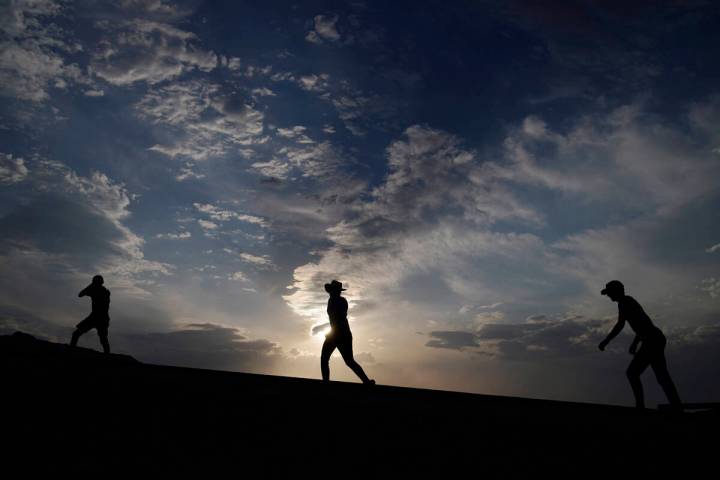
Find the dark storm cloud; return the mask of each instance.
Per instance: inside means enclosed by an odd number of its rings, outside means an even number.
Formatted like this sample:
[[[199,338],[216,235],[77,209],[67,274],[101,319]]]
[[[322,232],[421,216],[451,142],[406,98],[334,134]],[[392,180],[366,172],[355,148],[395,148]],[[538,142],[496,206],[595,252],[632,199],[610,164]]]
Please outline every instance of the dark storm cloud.
[[[478,346],[478,337],[474,332],[454,331],[433,331],[428,334],[433,338],[426,343],[427,347],[452,349],[457,350],[461,350]]]
[[[121,340],[127,350],[139,360],[152,363],[225,370],[260,371],[270,371],[273,366],[282,356],[282,351],[279,345],[264,339],[250,339],[240,333],[239,329],[207,323],[201,324],[188,324],[184,328],[173,331],[139,334],[127,334]]]
[[[453,349],[484,354],[512,360],[530,360],[538,358],[566,357],[586,354],[593,351],[604,336],[604,330],[607,326],[607,322],[596,320],[568,319],[539,321],[531,320],[525,323],[511,324],[485,324],[475,331],[434,331],[429,334],[433,338],[425,344],[429,347]]]

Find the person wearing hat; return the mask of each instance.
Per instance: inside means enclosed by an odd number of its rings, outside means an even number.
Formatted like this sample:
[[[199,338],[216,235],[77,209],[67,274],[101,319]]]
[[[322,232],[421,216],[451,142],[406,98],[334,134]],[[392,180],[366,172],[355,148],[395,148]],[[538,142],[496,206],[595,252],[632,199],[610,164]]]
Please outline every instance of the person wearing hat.
[[[108,289],[103,286],[104,280],[101,275],[95,275],[92,280],[92,283],[78,294],[78,297],[90,296],[92,308],[90,315],[79,323],[72,335],[70,346],[75,347],[80,336],[94,328],[96,329],[102,345],[103,349],[106,354],[110,354],[110,346],[108,341],[110,292]]]
[[[629,366],[626,373],[634,394],[637,408],[645,409],[644,394],[640,376],[648,366],[652,367],[658,382],[663,389],[671,406],[681,411],[682,406],[678,393],[669,373],[664,352],[667,341],[662,331],[654,325],[639,303],[632,297],[625,294],[623,283],[617,280],[613,280],[607,283],[601,294],[606,295],[613,301],[618,303],[618,321],[607,336],[599,345],[599,350],[604,351],[609,342],[621,332],[627,322],[636,334],[628,352],[634,357]]]
[[[339,350],[346,364],[362,381],[365,385],[374,385],[375,381],[368,378],[362,368],[354,359],[352,345],[352,336],[347,317],[348,304],[345,298],[341,296],[341,292],[345,290],[340,282],[333,280],[332,282],[324,285],[325,290],[330,296],[328,302],[327,311],[330,322],[331,330],[327,335],[322,347],[321,360],[321,368],[322,378],[324,382],[328,382],[330,374],[329,367],[329,359],[336,348]]]

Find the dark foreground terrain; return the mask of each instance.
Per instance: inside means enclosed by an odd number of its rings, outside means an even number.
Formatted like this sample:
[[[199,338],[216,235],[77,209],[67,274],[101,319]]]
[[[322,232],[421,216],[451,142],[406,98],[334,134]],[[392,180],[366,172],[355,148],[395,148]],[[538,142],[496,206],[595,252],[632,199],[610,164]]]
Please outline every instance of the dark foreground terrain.
[[[124,476],[202,474],[210,478],[279,473],[320,476],[344,476],[430,473],[444,477],[460,474],[481,478],[515,478],[551,475],[586,477],[626,477],[632,473],[665,479],[671,472],[684,473],[687,478],[714,477],[717,463],[719,415],[711,411],[674,415],[653,411],[642,414],[627,408],[379,386],[341,383],[326,385],[314,380],[147,365],[126,356],[105,356],[93,351],[40,341],[23,334],[0,337],[2,388],[2,460],[0,474],[23,471],[30,475],[43,472],[63,475],[70,473]]]

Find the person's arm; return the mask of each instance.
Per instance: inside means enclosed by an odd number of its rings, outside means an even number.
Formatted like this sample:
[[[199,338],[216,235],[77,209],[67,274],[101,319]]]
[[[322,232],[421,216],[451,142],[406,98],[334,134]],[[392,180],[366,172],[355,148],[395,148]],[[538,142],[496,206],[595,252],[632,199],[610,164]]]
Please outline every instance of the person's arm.
[[[625,320],[620,315],[617,322],[604,340],[599,344],[598,348],[602,351],[604,351],[606,347],[610,342],[613,339],[621,332],[625,324]]]
[[[629,353],[634,356],[637,351],[638,344],[639,344],[641,340],[639,336],[637,335],[636,335],[629,349]]]
[[[81,291],[78,295],[78,297],[88,296],[90,294],[90,290],[92,286],[92,284],[91,284]]]

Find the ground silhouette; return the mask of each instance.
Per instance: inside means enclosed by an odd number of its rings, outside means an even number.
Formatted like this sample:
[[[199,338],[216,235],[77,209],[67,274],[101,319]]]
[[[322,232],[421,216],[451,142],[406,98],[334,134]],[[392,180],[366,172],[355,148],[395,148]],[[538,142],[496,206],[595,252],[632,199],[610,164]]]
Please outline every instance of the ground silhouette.
[[[0,374],[3,380],[3,455],[0,472],[22,469],[26,476],[39,473],[139,475],[245,475],[257,471],[298,475],[321,472],[384,475],[389,473],[450,475],[458,473],[510,478],[546,475],[612,476],[634,472],[658,476],[677,469],[696,476],[714,460],[719,416],[710,412],[676,415],[618,407],[380,386],[369,388],[361,384],[225,372],[143,364],[127,356],[100,352],[37,340],[27,335],[0,336]]]

